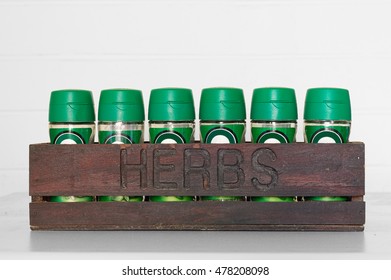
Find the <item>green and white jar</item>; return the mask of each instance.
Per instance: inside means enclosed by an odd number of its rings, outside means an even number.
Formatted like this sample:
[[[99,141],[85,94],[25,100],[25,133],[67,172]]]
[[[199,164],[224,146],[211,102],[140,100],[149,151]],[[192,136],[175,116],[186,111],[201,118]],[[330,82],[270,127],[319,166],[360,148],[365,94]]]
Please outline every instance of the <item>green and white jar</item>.
[[[95,130],[95,116],[92,92],[87,90],[71,89],[53,91],[51,94],[49,106],[49,130],[50,140],[52,144],[90,144],[94,142]],[[94,196],[54,196],[49,198],[50,201],[55,202],[79,202],[94,201]]]
[[[144,121],[145,117],[142,93],[140,90],[130,89],[107,89],[101,91],[98,113],[98,138],[100,144],[138,144],[144,142]],[[143,196],[102,196],[97,198],[100,201],[122,201],[126,202],[143,201]]]
[[[231,144],[244,143],[245,141],[246,121],[245,123],[246,113],[245,101],[242,89],[221,87],[217,88],[207,88],[202,90],[200,105],[200,137],[202,143],[219,144]],[[217,200],[221,201],[244,200],[244,197],[236,196],[203,196],[200,200]]]
[[[304,138],[306,143],[347,143],[349,139],[351,124],[351,106],[349,92],[347,89],[337,88],[313,88],[307,90],[304,112]],[[305,200],[326,201],[344,201],[348,200],[348,197],[305,197]]]
[[[150,142],[154,144],[182,144],[194,142],[195,116],[194,102],[191,89],[183,88],[161,88],[157,89],[153,89],[150,96],[148,112]],[[193,201],[195,197],[189,196],[152,196],[148,198],[151,201],[169,202],[178,201]]]
[[[251,117],[251,137],[253,143],[292,143],[296,141],[296,136],[297,120],[298,116],[297,111],[297,103],[294,89],[278,87],[269,87],[267,88],[260,88],[254,89],[252,99],[250,119]],[[272,197],[265,196],[261,197],[252,197],[251,201],[268,202],[290,202],[297,201],[297,197]]]

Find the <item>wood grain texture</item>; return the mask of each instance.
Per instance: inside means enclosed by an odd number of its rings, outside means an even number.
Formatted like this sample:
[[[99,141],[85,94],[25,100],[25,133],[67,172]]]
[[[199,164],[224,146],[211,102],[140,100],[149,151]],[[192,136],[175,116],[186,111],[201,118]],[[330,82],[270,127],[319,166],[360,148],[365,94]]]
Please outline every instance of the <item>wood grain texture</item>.
[[[259,144],[213,145],[195,143],[182,145],[153,145],[149,144],[131,145],[60,145],[40,144],[30,145],[30,195],[46,196],[57,195],[224,195],[259,196],[363,196],[365,191],[364,143],[351,143],[342,145],[326,144],[309,144],[301,143],[277,145],[269,144]]]
[[[32,229],[71,230],[119,230],[124,229],[149,230],[263,230],[362,230],[365,222],[365,202],[313,202],[279,203],[239,202],[224,202],[204,201],[202,202],[175,202],[171,203],[153,202],[138,202],[134,203],[112,202],[107,203],[101,202],[79,203],[30,203],[30,224]]]
[[[147,143],[138,145],[60,145],[40,144],[30,145],[30,194],[32,198],[30,205],[30,226],[32,230],[273,230],[296,231],[363,231],[365,222],[365,204],[363,197],[365,190],[364,143],[351,143],[342,145],[328,144],[259,144],[215,145],[198,143],[181,145],[152,145]],[[286,203],[268,203],[245,201],[141,202],[102,202],[58,203],[48,202],[44,197],[52,195],[185,195],[200,196],[207,195],[278,196],[350,196],[352,201],[340,202],[327,202],[305,201]]]

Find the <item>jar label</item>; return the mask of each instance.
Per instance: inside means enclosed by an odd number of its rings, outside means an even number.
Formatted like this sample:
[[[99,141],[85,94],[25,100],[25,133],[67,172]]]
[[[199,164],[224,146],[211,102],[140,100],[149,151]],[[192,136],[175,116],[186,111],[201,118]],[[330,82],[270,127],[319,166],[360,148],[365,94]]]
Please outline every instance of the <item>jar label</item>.
[[[172,202],[189,201],[193,201],[194,199],[194,197],[190,196],[153,196],[149,197],[149,200],[155,202]]]
[[[201,200],[206,201],[210,200],[213,201],[244,201],[245,199],[244,197],[236,196],[204,196],[200,197]]]
[[[180,144],[189,143],[193,142],[194,133],[194,129],[191,127],[177,127],[173,128],[149,128],[150,140],[151,143],[160,144]],[[166,202],[179,201],[192,201],[194,198],[191,196],[153,196],[149,197],[150,201]]]
[[[142,136],[142,131],[140,130],[133,130],[111,131],[104,131],[100,130],[98,134],[99,142],[99,143],[108,144],[136,144],[140,143]]]
[[[255,143],[290,143],[295,142],[296,128],[280,128],[272,129],[269,127],[253,127],[251,128],[252,138],[252,142]]]
[[[201,138],[203,143],[207,143],[232,144],[244,142],[245,132],[245,124],[235,123],[237,124],[203,124],[200,126]]]
[[[181,144],[188,143],[192,142],[194,133],[194,129],[189,127],[185,127],[183,128],[175,128],[168,130],[170,129],[164,128],[151,128],[149,129],[150,137],[150,141],[151,143],[160,144],[174,144],[176,143]]]
[[[252,126],[251,130],[252,138],[252,143],[290,143],[295,142],[296,131],[296,127],[266,127]],[[296,197],[274,197],[265,196],[261,197],[251,197],[251,201],[262,202],[291,202],[295,201]]]
[[[108,144],[136,144],[140,143],[143,134],[142,130],[104,130],[100,129],[98,133],[99,143]],[[143,197],[141,196],[100,196],[97,201],[112,202],[134,202],[143,201]]]
[[[50,201],[53,202],[90,202],[94,200],[92,196],[52,196],[51,198],[50,196]]]
[[[322,125],[306,124],[304,129],[305,131],[305,142],[310,143],[347,143],[349,138],[350,130],[350,125],[326,125],[328,126]],[[330,201],[344,201],[348,199],[345,197],[304,197],[305,200]]]
[[[100,196],[99,198],[98,196],[98,201],[107,202],[140,202],[144,200],[145,199],[141,196],[104,196]]]
[[[350,125],[334,125],[330,126],[314,125],[305,125],[305,142],[310,143],[347,143],[349,138],[350,130]]]
[[[92,128],[70,128],[66,127],[68,128],[53,128],[49,129],[49,133],[52,145],[53,144],[84,144],[93,143],[94,137]]]
[[[72,127],[68,126],[63,128],[50,128],[49,133],[52,144],[86,144],[93,143],[94,139],[94,135],[92,127]],[[50,202],[82,202],[93,201],[94,198],[91,196],[54,196],[50,197]]]

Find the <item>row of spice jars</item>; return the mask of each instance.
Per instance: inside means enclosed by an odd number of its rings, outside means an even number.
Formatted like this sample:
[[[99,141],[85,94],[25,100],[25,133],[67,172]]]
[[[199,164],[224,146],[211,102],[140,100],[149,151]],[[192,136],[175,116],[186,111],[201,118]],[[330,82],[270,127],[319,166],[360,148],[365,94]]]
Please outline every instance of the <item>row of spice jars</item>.
[[[297,103],[294,89],[278,87],[257,88],[253,91],[250,116],[252,143],[295,143],[297,123]],[[245,142],[246,118],[246,108],[243,90],[238,88],[207,88],[202,90],[199,110],[201,143],[241,143]],[[339,88],[312,88],[307,91],[304,112],[304,138],[307,143],[347,143],[349,137],[351,121],[351,108],[348,90]],[[143,97],[141,90],[127,89],[108,89],[101,92],[98,110],[98,134],[99,144],[135,144],[144,142],[144,122],[145,118]],[[159,88],[151,91],[148,110],[150,143],[190,143],[194,141],[195,121],[195,111],[192,90],[184,88]],[[51,93],[49,109],[49,131],[52,144],[82,144],[93,143],[95,135],[95,116],[92,92],[87,90],[58,90]],[[148,198],[153,201],[184,201],[193,200],[193,197],[157,196]],[[242,200],[242,197],[228,196],[205,196],[202,200]],[[259,201],[294,200],[295,198],[258,197]],[[76,197],[51,197],[51,201],[65,201]],[[102,196],[98,200],[107,201],[116,201],[117,197]],[[313,199],[330,200],[341,200],[342,198],[333,198],[317,197]],[[143,198],[128,197],[129,201]],[[87,199],[87,197],[79,197],[78,199]]]
[[[238,88],[207,88],[202,91],[199,111],[201,143],[244,143],[245,131],[246,108],[243,91]],[[290,143],[295,141],[297,121],[297,106],[295,92],[292,88],[258,88],[253,91],[251,107],[251,130],[252,142],[259,143]],[[148,114],[150,143],[189,143],[194,141],[195,113],[192,90],[183,88],[160,88],[151,91]],[[324,142],[341,143],[347,142],[350,133],[351,115],[350,99],[348,90],[339,88],[314,88],[307,91],[304,113],[305,142],[314,143]],[[98,120],[98,133],[99,143],[142,143],[144,139],[144,104],[141,90],[131,89],[108,89],[101,92],[99,103]],[[51,142],[55,144],[75,144],[90,143],[94,142],[95,122],[95,116],[92,92],[85,90],[58,90],[52,92],[50,101],[49,120]]]

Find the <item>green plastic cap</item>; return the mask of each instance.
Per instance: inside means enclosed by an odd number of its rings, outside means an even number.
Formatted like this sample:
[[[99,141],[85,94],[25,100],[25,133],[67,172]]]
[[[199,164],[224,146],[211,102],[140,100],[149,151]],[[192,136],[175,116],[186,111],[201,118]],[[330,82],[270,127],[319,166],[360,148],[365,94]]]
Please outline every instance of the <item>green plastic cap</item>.
[[[49,106],[49,122],[71,122],[75,123],[84,122],[94,122],[95,118],[94,105],[92,92],[87,90],[73,89],[66,89],[64,90],[60,90],[52,91],[51,94]]]
[[[119,121],[126,122],[140,122],[144,121],[145,117],[143,98],[141,90],[129,89],[107,89],[101,91],[99,103],[98,120],[100,121],[115,122]]]
[[[297,109],[297,105],[295,93],[294,89],[290,88],[274,87],[268,87],[266,88],[260,88],[254,89],[252,98],[251,111],[250,116],[251,120],[279,121],[284,121],[297,120],[298,116]]]
[[[193,122],[195,119],[195,115],[194,102],[192,93],[191,89],[183,88],[161,88],[157,89],[153,89],[150,96],[148,113],[148,117],[150,121],[189,121]]]
[[[304,119],[307,120],[332,120],[351,121],[351,106],[350,102],[349,91],[345,89],[339,88],[313,88],[307,90],[306,99],[305,98]]]
[[[200,121],[242,121],[246,119],[246,111],[243,90],[238,88],[207,88],[202,90],[201,96],[200,107]]]

